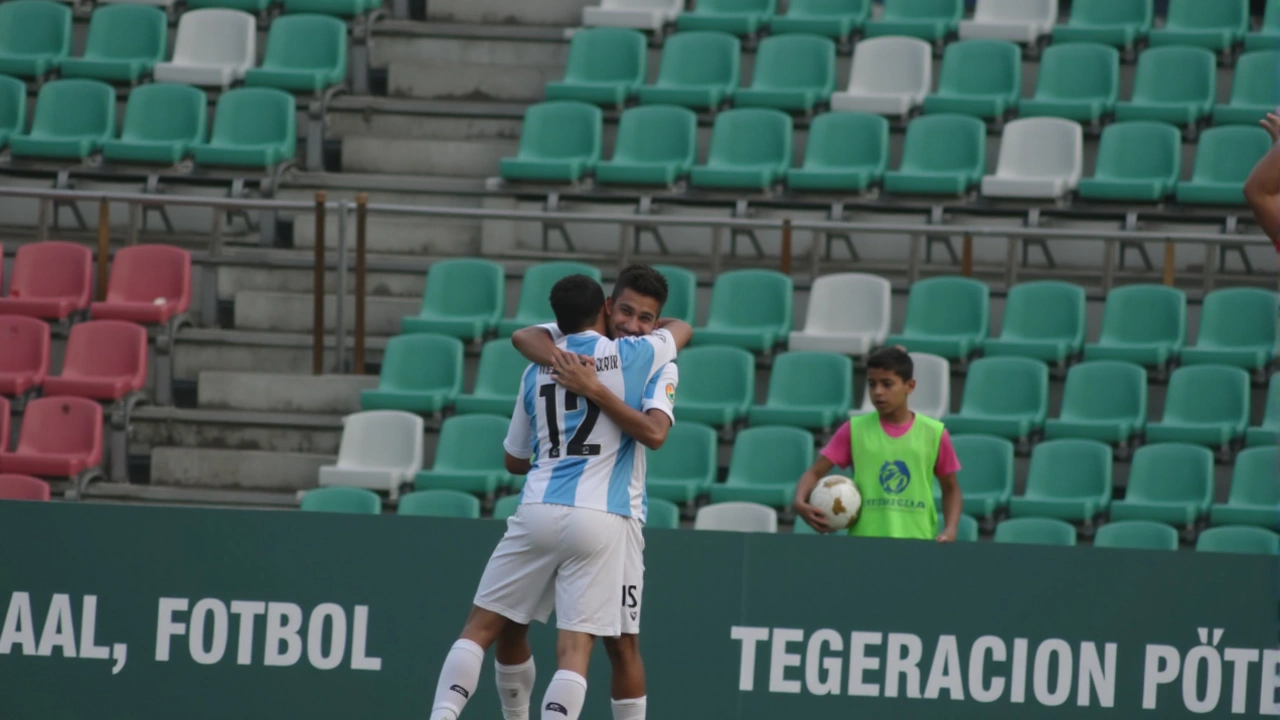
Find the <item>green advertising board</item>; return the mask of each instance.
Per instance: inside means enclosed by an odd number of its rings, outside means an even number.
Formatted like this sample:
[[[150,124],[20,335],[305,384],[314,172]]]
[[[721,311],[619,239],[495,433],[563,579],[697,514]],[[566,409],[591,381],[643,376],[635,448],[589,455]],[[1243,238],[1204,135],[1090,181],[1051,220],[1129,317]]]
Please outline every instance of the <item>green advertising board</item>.
[[[649,677],[649,717],[661,720],[799,720],[837,716],[912,719],[1173,718],[1277,715],[1277,563],[1270,557],[922,542],[682,531],[649,531],[642,645]],[[0,502],[0,716],[3,720],[340,718],[386,720],[428,717],[439,665],[459,631],[484,563],[504,528],[501,522],[309,513]],[[593,660],[585,719],[608,718],[608,660],[601,650]],[[540,696],[554,669],[554,631],[541,625],[534,630]],[[488,668],[465,717],[500,718]]]

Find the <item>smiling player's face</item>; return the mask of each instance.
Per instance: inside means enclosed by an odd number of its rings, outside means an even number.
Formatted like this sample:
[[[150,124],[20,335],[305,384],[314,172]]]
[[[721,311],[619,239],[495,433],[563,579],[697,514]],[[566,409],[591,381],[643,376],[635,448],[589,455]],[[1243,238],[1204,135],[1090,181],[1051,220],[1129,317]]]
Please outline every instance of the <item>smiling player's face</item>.
[[[640,294],[630,289],[624,289],[615,302],[612,298],[606,298],[606,308],[608,329],[610,338],[615,339],[622,337],[636,337],[651,334],[662,309],[655,298]]]

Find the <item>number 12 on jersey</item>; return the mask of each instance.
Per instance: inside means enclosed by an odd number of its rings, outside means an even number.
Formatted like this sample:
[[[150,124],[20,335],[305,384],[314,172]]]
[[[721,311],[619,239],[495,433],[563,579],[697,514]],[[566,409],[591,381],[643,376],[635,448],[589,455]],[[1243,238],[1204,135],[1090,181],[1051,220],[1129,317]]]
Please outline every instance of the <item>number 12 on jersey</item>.
[[[585,404],[585,416],[581,421],[573,435],[564,446],[564,455],[571,457],[589,457],[601,455],[601,444],[590,444],[586,442],[592,433],[600,414],[600,408],[587,399],[565,390],[564,395],[564,409],[566,414],[579,412]],[[558,386],[554,384],[544,384],[539,390],[539,396],[544,400],[544,411],[550,442],[548,457],[554,460],[561,457],[562,434],[558,420],[559,414],[557,392]]]

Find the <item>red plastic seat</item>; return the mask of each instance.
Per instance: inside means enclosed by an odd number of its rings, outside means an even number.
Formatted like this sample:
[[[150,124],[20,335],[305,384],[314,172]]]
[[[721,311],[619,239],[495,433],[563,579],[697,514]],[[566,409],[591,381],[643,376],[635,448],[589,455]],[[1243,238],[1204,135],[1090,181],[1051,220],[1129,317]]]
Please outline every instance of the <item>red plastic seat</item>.
[[[122,249],[115,254],[105,302],[94,302],[90,308],[94,319],[116,319],[148,324],[163,324],[176,315],[184,313],[189,309],[191,298],[191,258],[187,251],[167,245],[143,245]]]
[[[39,479],[27,475],[13,474],[0,474],[0,500],[50,501],[51,497],[51,490],[47,483]]]
[[[132,392],[139,391],[146,385],[148,364],[148,347],[146,330],[139,324],[115,320],[94,320],[73,325],[69,336],[61,375],[46,377],[43,391],[48,395],[68,395],[106,401],[117,400]]]
[[[0,397],[0,455],[6,454],[9,448],[10,418],[10,403],[4,397]]]
[[[8,297],[0,297],[0,314],[20,314],[50,320],[64,320],[74,312],[88,309],[91,301],[93,258],[88,248],[68,242],[50,241],[24,245],[17,251]]]
[[[75,477],[85,470],[101,465],[103,453],[103,408],[96,401],[76,397],[54,396],[40,398],[29,402],[25,409],[19,440],[14,451],[0,456],[0,473],[14,473],[45,477]]]
[[[47,323],[39,319],[16,315],[0,315],[0,395],[18,396],[42,384],[48,372],[50,352],[50,330]]]

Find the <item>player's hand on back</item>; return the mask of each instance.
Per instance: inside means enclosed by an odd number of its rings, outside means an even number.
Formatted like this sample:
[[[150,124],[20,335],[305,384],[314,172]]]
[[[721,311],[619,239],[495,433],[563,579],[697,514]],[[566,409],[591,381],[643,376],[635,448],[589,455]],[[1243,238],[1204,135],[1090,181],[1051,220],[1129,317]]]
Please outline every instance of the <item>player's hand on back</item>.
[[[1260,123],[1264,129],[1266,129],[1270,136],[1273,144],[1280,142],[1280,111],[1268,113]]]
[[[595,367],[593,359],[571,353],[564,353],[556,356],[552,376],[554,380],[568,391],[582,396],[589,397],[599,388],[599,380]]]
[[[801,519],[816,531],[823,534],[832,532],[832,528],[828,522],[824,513],[818,508],[808,503],[797,500],[792,504],[797,517]]]

